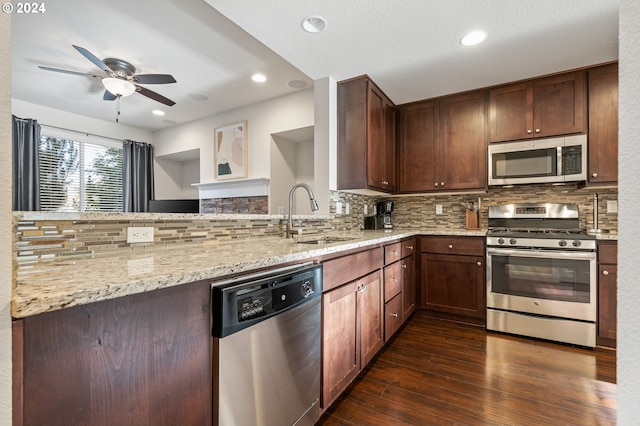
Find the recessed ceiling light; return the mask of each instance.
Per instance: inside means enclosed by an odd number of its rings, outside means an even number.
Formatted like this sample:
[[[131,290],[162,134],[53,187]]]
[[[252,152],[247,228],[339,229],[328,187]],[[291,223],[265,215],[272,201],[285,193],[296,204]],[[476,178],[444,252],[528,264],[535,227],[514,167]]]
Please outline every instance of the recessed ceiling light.
[[[465,46],[468,46],[475,45],[484,41],[487,35],[486,32],[482,31],[472,31],[461,38],[460,43],[461,44]]]
[[[165,114],[165,112],[161,110],[153,110],[152,113],[157,116],[164,116]]]
[[[193,99],[196,100],[203,101],[208,100],[208,97],[206,95],[197,93],[189,93],[188,96]]]
[[[306,82],[302,80],[295,79],[288,82],[288,86],[294,89],[301,89],[307,87],[307,83]]]
[[[252,80],[255,82],[257,82],[261,83],[266,81],[268,79],[263,74],[257,73],[252,76]]]
[[[306,32],[313,33],[317,33],[325,30],[327,26],[327,23],[325,19],[319,16],[309,16],[304,18],[301,22],[301,26]]]

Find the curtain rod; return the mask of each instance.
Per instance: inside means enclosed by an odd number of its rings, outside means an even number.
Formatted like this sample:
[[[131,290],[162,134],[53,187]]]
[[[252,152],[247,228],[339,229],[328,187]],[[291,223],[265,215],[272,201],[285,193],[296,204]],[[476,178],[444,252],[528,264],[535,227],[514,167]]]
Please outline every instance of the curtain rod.
[[[71,132],[87,136],[100,137],[100,138],[109,139],[114,141],[123,142],[123,139],[118,139],[101,135],[70,129],[60,127],[46,124],[42,123],[38,123],[42,126],[54,129]]]

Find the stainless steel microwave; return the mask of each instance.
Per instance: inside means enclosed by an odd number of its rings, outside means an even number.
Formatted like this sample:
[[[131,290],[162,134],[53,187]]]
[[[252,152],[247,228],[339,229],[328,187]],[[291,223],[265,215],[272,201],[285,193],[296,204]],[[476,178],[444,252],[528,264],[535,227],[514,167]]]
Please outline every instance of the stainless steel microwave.
[[[586,180],[587,136],[583,134],[561,137],[492,144],[488,148],[488,182],[489,186],[537,183],[557,183],[581,181]]]

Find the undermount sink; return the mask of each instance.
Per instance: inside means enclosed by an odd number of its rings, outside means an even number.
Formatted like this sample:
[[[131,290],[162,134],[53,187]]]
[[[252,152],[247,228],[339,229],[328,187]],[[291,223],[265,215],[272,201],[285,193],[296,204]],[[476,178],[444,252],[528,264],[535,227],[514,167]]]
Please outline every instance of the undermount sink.
[[[351,237],[325,236],[323,237],[316,238],[312,239],[300,240],[295,241],[299,244],[315,244],[317,245],[322,244],[326,244],[349,241],[355,239]]]

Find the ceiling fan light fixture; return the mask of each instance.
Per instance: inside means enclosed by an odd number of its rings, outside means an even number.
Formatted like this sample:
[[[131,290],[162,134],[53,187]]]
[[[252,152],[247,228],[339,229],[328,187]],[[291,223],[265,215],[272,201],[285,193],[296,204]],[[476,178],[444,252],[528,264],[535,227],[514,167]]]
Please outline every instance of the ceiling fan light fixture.
[[[128,96],[132,94],[137,90],[134,84],[126,80],[115,78],[108,77],[102,79],[102,83],[106,90],[116,96],[120,96],[124,97]]]

